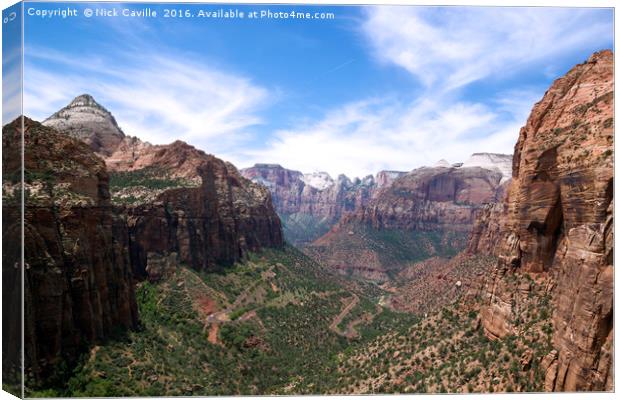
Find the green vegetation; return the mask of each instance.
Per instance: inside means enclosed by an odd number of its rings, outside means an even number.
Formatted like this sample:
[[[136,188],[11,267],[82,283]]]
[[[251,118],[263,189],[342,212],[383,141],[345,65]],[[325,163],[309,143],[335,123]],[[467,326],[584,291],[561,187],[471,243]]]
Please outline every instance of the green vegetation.
[[[388,272],[389,278],[394,278],[397,273],[405,267],[413,263],[427,259],[432,256],[451,257],[455,255],[465,247],[467,240],[467,234],[453,231],[440,232],[436,231],[424,231],[397,229],[376,229],[367,225],[350,223],[330,235],[329,248],[324,248],[318,245],[311,248],[318,258],[326,257],[334,263],[348,265],[367,266],[369,262],[368,257],[369,252],[377,256],[370,261]],[[347,255],[347,259],[334,259],[334,255],[343,255]]]
[[[352,353],[343,355],[337,369],[340,385],[332,389],[331,393],[395,393],[450,392],[542,391],[544,380],[543,372],[539,366],[540,361],[551,349],[550,300],[544,289],[544,282],[538,283],[524,276],[516,275],[512,284],[515,288],[526,279],[532,284],[529,294],[515,310],[513,323],[520,319],[519,334],[508,335],[500,340],[489,340],[477,321],[480,305],[477,300],[460,301],[431,315],[404,331],[391,331]]]
[[[300,213],[294,213],[292,214],[281,214],[279,215],[282,222],[284,237],[290,243],[296,246],[303,246],[317,239],[327,233],[331,227],[331,224],[326,220],[322,218],[318,218],[312,215]]]
[[[382,310],[377,304],[377,287],[360,283],[347,289],[341,285],[343,278],[324,270],[294,248],[286,247],[282,250],[271,250],[252,255],[247,261],[216,273],[198,273],[182,266],[170,279],[154,284],[142,281],[137,291],[141,320],[141,328],[91,348],[63,385],[31,391],[30,396],[41,397],[53,393],[59,396],[123,396],[323,393],[338,385],[333,373],[338,363],[338,354],[350,353],[382,334],[395,330],[406,330],[415,320],[413,316]],[[343,301],[354,294],[362,299],[360,307],[374,316],[356,325],[360,336],[350,339],[331,330],[330,325],[343,308]],[[215,312],[226,314],[221,323],[209,323],[209,317]],[[213,336],[214,325],[220,329]]]
[[[195,182],[184,178],[172,177],[166,172],[160,169],[153,167],[149,167],[138,170],[130,171],[111,172],[110,177],[109,186],[113,202],[121,204],[133,204],[141,202],[150,198],[168,189],[194,187],[199,186],[199,182]]]
[[[544,380],[538,363],[551,349],[550,300],[544,293],[544,284],[526,276],[512,276],[504,281],[515,288],[527,281],[532,290],[521,297],[512,322],[521,333],[498,340],[488,340],[478,322],[480,302],[475,298],[461,299],[424,318],[396,312],[379,305],[379,299],[389,294],[375,285],[331,273],[294,248],[287,246],[280,250],[269,250],[251,255],[248,260],[217,272],[200,274],[181,265],[172,277],[158,283],[141,282],[137,291],[142,327],[92,347],[68,377],[51,387],[40,387],[27,393],[31,397],[60,396],[122,396],[181,395],[383,393],[502,391],[540,391]]]

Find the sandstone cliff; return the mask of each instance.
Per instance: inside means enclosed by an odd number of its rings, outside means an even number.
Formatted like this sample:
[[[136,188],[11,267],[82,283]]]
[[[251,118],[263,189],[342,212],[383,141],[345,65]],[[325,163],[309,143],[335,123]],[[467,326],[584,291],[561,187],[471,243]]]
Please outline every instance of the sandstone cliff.
[[[110,173],[110,189],[112,201],[120,214],[126,217],[132,266],[136,277],[144,277],[150,260],[154,263],[175,253],[179,261],[200,270],[209,269],[237,262],[250,251],[256,251],[264,247],[277,247],[283,243],[280,221],[272,206],[270,192],[265,188],[242,177],[234,166],[180,141],[165,145],[154,145],[126,135],[120,130],[112,114],[88,95],[82,95],[73,100],[69,105],[47,119],[43,124],[55,127],[61,132],[84,141],[103,159]]]
[[[156,193],[151,200],[125,204],[131,241],[131,252],[135,273],[144,275],[150,259],[156,260],[171,253],[177,253],[180,261],[198,270],[211,269],[238,261],[250,251],[256,251],[266,247],[277,247],[283,244],[282,230],[279,219],[273,208],[269,191],[264,187],[242,177],[234,166],[179,141],[169,145],[153,146],[138,156],[132,166],[122,173],[125,180],[115,187],[117,191],[145,193]],[[152,177],[144,186],[136,185],[132,178],[144,176],[145,171],[156,171],[156,177]]]
[[[307,250],[311,255],[325,264],[343,273],[352,273],[376,280],[388,280],[392,274],[412,263],[434,256],[453,256],[465,247],[468,234],[474,223],[476,215],[484,204],[495,202],[502,192],[502,172],[475,167],[471,168],[449,167],[424,167],[412,171],[397,178],[389,185],[379,190],[366,206],[346,216],[328,233],[311,244]]]
[[[24,295],[25,302],[24,329],[26,374],[43,379],[62,372],[57,370],[63,361],[73,362],[86,343],[104,339],[117,329],[136,327],[138,320],[128,248],[129,240],[124,222],[113,210],[108,189],[108,175],[103,162],[85,144],[25,117],[24,144],[25,217],[24,225],[25,268]],[[3,128],[3,154],[19,151],[19,141],[12,140],[21,133],[21,118]],[[6,200],[19,191],[19,185],[4,180],[2,197]],[[3,226],[3,235],[17,235],[19,229],[15,226]],[[19,162],[8,166],[7,174],[12,170],[19,171]],[[14,255],[14,262],[19,263],[19,255]]]
[[[440,167],[430,168],[424,167],[415,170],[397,179],[388,187],[380,192],[370,204],[359,212],[355,217],[376,228],[395,228],[413,230],[437,230],[447,228],[451,230],[469,231],[474,221],[475,213],[481,204],[496,202],[502,176],[499,172],[477,167],[471,168],[450,168]]]
[[[515,318],[518,314],[518,295],[507,282],[513,274],[529,274],[548,281],[553,300],[553,351],[541,363],[546,370],[545,389],[560,391],[591,390],[613,390],[613,372],[611,368],[613,329],[613,54],[609,51],[602,51],[593,55],[588,61],[573,68],[563,77],[554,82],[541,101],[535,105],[525,126],[521,129],[514,153],[512,180],[505,203],[504,220],[499,224],[487,224],[491,232],[485,235],[502,238],[498,249],[499,262],[485,289],[485,305],[481,313],[483,327],[490,337],[501,337],[515,332]]]
[[[373,176],[368,176],[363,179],[350,179],[344,175],[340,175],[334,181],[327,173],[304,174],[300,172],[286,169],[277,164],[257,164],[253,167],[241,170],[243,176],[269,189],[272,195],[274,205],[283,222],[286,239],[297,245],[304,245],[316,239],[324,234],[344,215],[356,211],[367,204],[376,192],[378,186]],[[388,185],[400,172],[385,172],[379,174],[381,185]]]

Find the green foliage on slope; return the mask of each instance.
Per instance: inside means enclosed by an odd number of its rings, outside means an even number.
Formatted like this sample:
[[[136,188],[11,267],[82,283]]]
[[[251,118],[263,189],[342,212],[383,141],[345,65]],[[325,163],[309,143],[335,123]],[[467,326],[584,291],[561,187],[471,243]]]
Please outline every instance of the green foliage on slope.
[[[199,274],[183,266],[169,279],[155,284],[144,282],[140,284],[137,293],[142,324],[142,329],[91,348],[64,387],[51,388],[60,396],[124,396],[323,393],[338,384],[332,377],[339,353],[350,352],[381,334],[410,325],[416,320],[414,316],[383,310],[374,318],[358,325],[361,335],[350,339],[329,328],[333,321],[343,308],[343,300],[355,294],[364,299],[364,306],[377,312],[377,287],[365,293],[366,284],[345,288],[339,283],[342,278],[323,269],[291,246],[280,250],[270,250],[254,255],[244,263],[218,273]],[[208,322],[211,315],[219,312],[222,320],[216,324]],[[31,392],[30,396],[43,396],[50,391]]]

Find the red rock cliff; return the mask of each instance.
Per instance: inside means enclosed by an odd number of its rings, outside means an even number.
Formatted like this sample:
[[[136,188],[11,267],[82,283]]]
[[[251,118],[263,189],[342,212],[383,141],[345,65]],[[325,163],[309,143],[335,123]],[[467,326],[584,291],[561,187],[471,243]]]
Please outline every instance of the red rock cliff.
[[[73,361],[86,343],[104,339],[117,329],[136,327],[138,320],[128,249],[128,235],[123,220],[113,211],[108,190],[108,177],[103,161],[94,154],[87,145],[26,118],[24,136],[25,219],[24,223],[25,271],[24,291],[25,309],[24,333],[26,373],[43,379],[53,373],[61,361]],[[18,141],[13,139],[21,134],[21,119],[3,127],[3,153],[18,152]],[[10,198],[17,186],[5,180],[3,190],[3,198]],[[19,232],[13,227],[3,227],[3,232]],[[18,163],[7,169],[20,170]]]
[[[507,209],[501,229],[498,266],[486,289],[486,305],[482,311],[482,323],[489,336],[501,337],[513,331],[511,299],[513,294],[504,290],[503,277],[515,271],[547,275],[553,284],[553,345],[556,349],[543,364],[547,369],[545,389],[560,391],[591,390],[609,390],[613,388],[613,372],[611,368],[613,329],[613,116],[614,103],[613,56],[612,51],[602,51],[593,55],[588,61],[573,68],[563,77],[555,81],[541,100],[535,105],[527,122],[520,132],[513,161],[513,178],[505,205]]]
[[[195,181],[195,185],[164,190],[152,201],[126,207],[131,243],[131,250],[135,271],[142,276],[148,267],[149,257],[159,257],[173,253],[177,254],[180,261],[198,270],[212,269],[219,265],[227,265],[238,261],[250,251],[256,251],[266,247],[277,247],[283,244],[282,231],[279,219],[273,208],[269,190],[241,176],[234,166],[178,140],[170,145],[152,147],[137,158],[131,170],[140,171],[149,168],[169,177],[183,177]]]

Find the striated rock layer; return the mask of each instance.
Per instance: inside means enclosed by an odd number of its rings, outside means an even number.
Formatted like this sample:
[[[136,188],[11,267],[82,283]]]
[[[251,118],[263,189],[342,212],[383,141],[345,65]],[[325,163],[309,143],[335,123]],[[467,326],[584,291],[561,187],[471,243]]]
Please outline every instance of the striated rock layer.
[[[128,248],[129,238],[124,222],[112,208],[108,187],[108,175],[103,162],[85,144],[29,119],[25,118],[24,143],[25,218],[24,223],[25,270],[24,293],[24,328],[26,373],[39,379],[64,372],[58,370],[61,361],[73,361],[86,343],[104,339],[117,329],[136,327],[138,320]],[[3,152],[18,152],[18,142],[10,138],[21,133],[21,118],[3,128]],[[8,201],[19,189],[18,185],[3,181],[3,198]],[[4,234],[17,233],[18,227],[3,227]],[[19,170],[19,165],[10,165],[7,170]],[[15,255],[15,262],[19,264],[19,256]]]
[[[240,260],[250,251],[256,251],[266,247],[277,247],[283,244],[282,230],[279,219],[273,208],[269,190],[242,177],[234,166],[178,140],[170,145],[151,147],[137,158],[130,171],[139,172],[147,168],[157,170],[160,175],[197,180],[198,184],[164,190],[153,201],[134,205],[126,205],[127,221],[131,239],[131,253],[136,273],[144,275],[150,257],[159,257],[175,252],[180,261],[198,270],[212,269],[219,265],[228,265]]]
[[[288,170],[277,164],[257,164],[253,167],[241,170],[243,176],[269,189],[272,195],[274,205],[285,226],[285,235],[288,240],[297,245],[304,245],[316,239],[324,234],[343,216],[356,211],[367,204],[376,192],[378,188],[389,184],[398,176],[405,173],[392,171],[382,171],[377,176],[377,181],[371,174],[363,179],[350,179],[344,175],[340,175],[335,181],[326,173],[303,174],[298,171]]]
[[[466,246],[468,232],[472,229],[477,213],[484,204],[495,202],[502,192],[502,172],[476,167],[470,168],[448,167],[423,167],[401,176],[379,191],[368,205],[345,217],[328,233],[311,244],[307,250],[311,255],[325,264],[343,273],[352,273],[376,280],[388,280],[390,275],[412,263],[434,256],[451,257]]]
[[[501,239],[498,252],[499,262],[485,289],[486,301],[481,314],[484,331],[491,337],[502,337],[515,331],[515,293],[507,289],[506,279],[516,272],[537,275],[549,280],[553,299],[553,345],[555,350],[542,361],[546,371],[545,389],[559,391],[596,390],[613,390],[612,356],[613,322],[613,57],[612,51],[602,51],[593,55],[588,61],[573,68],[563,77],[554,82],[541,101],[535,105],[525,126],[521,129],[515,149],[512,180],[505,204],[505,218],[499,225],[487,223],[490,232],[477,235]],[[474,247],[481,248],[479,239]]]
[[[104,156],[109,156],[126,137],[118,125],[115,119],[109,111],[95,101],[91,95],[84,94],[77,97],[68,105],[43,121],[43,125],[56,129],[57,131],[65,133],[88,144],[93,151]]]
[[[476,167],[468,168],[422,167],[402,176],[378,194],[368,206],[362,210],[354,217],[376,228],[394,228],[427,231],[446,229],[457,231],[469,231],[474,221],[477,209],[483,204],[496,201],[502,176],[500,172]]]

